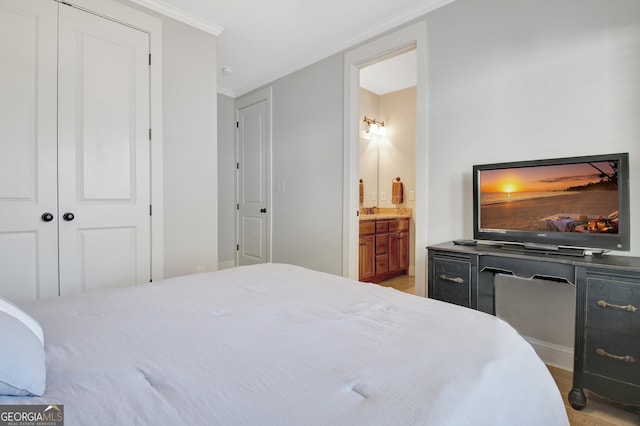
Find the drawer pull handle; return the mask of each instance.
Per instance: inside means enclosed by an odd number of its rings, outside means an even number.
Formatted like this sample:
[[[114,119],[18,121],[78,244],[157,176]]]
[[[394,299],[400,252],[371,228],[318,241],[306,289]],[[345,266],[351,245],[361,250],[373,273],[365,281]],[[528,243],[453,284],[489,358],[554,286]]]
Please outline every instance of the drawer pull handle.
[[[444,274],[441,274],[439,277],[441,280],[455,283],[462,284],[464,283],[464,280],[462,278],[458,277],[450,277]]]
[[[603,349],[599,348],[595,350],[596,354],[602,357],[608,358],[619,361],[629,363],[635,363],[636,359],[629,355],[623,356],[614,355],[607,352]]]
[[[603,300],[599,300],[595,303],[599,306],[604,308],[608,308],[622,310],[629,312],[635,312],[639,309],[638,308],[630,304],[624,306],[620,305],[611,304]]]

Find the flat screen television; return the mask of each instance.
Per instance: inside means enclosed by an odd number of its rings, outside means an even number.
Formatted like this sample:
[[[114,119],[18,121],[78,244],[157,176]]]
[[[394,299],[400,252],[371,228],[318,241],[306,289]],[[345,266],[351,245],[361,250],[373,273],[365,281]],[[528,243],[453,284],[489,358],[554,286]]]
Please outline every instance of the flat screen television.
[[[473,166],[474,210],[474,239],[514,243],[526,248],[552,250],[571,248],[630,251],[629,169],[627,152],[614,154],[478,165]]]

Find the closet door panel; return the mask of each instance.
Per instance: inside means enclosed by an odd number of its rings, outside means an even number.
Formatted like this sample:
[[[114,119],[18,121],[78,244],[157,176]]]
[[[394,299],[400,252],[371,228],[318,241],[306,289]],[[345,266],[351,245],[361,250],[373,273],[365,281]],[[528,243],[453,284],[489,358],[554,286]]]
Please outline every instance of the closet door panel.
[[[103,287],[128,286],[150,281],[150,178],[148,34],[119,23],[61,5],[59,41],[59,205],[61,214],[72,213],[74,218],[60,221],[60,279],[61,295]]]
[[[122,44],[117,40],[106,40],[93,34],[84,34],[78,39],[82,70],[80,94],[77,107],[82,121],[82,127],[77,135],[78,161],[78,178],[79,201],[84,202],[107,200],[117,200],[123,202],[133,202],[135,197],[135,178],[131,175],[136,169],[136,141],[135,126],[137,118],[136,104],[135,81],[131,78],[135,57],[130,47]],[[113,67],[112,63],[120,66]]]
[[[136,263],[138,247],[136,227],[121,227],[116,229],[84,229],[78,231],[79,243],[81,247],[80,271],[83,276],[81,291],[88,291],[103,288],[123,287],[135,285],[138,281],[136,270]],[[107,258],[101,255],[101,251],[107,251],[111,254]]]
[[[57,29],[57,3],[53,1],[27,0],[0,0],[0,56],[2,63],[0,67],[0,106],[0,295],[14,301],[23,301],[58,295],[56,136],[57,103],[56,99],[57,51],[56,35]],[[51,213],[48,221],[41,219],[44,213]]]

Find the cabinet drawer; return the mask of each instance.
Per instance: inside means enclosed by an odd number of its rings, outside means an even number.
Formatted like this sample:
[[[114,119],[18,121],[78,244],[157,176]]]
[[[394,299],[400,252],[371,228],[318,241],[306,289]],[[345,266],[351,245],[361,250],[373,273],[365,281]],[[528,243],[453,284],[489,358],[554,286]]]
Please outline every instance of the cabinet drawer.
[[[523,278],[532,278],[545,279],[555,281],[564,281],[575,284],[575,269],[574,265],[570,263],[550,262],[543,263],[538,260],[515,259],[506,257],[492,256],[482,256],[479,261],[479,265],[480,271],[491,270],[498,272],[510,274]]]
[[[592,328],[637,336],[640,336],[640,283],[631,283],[613,279],[587,276],[587,285],[586,326]]]
[[[388,253],[388,248],[389,238],[388,234],[383,234],[385,235],[376,235],[375,238],[376,249],[375,250],[376,255],[379,255]]]
[[[361,235],[374,234],[375,232],[375,222],[367,221],[365,222],[360,222],[359,225],[359,234]]]
[[[585,362],[585,371],[595,374],[640,386],[640,338],[621,334],[592,329],[586,329]]]
[[[395,232],[403,230],[408,230],[409,228],[409,219],[403,219],[399,220],[396,220],[390,221],[389,226],[389,232]]]
[[[375,225],[375,230],[376,234],[381,233],[387,233],[389,228],[389,222],[387,221],[384,221],[380,222],[376,222]]]
[[[381,256],[376,256],[376,275],[386,273],[389,271],[389,260],[388,255],[383,255]]]
[[[471,287],[470,283],[471,277],[471,263],[467,261],[450,259],[446,259],[435,257],[433,269],[434,273],[433,281],[434,279],[435,298],[444,301],[467,307],[471,307]]]

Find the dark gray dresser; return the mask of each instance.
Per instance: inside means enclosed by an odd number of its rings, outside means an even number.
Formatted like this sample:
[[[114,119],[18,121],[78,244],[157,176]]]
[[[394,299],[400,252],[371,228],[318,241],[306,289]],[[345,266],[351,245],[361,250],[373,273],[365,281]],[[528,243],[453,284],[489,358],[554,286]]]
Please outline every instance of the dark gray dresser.
[[[475,246],[459,246],[452,243],[444,243],[428,247],[428,297],[495,314],[494,291],[493,280],[496,274],[508,274],[521,277],[567,282],[576,285],[576,307],[573,388],[568,396],[573,409],[583,409],[586,405],[585,388],[608,399],[628,405],[640,405],[640,258],[610,255],[577,257],[483,244]]]

